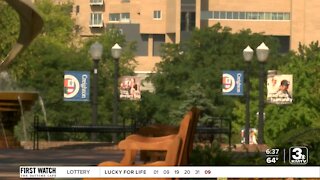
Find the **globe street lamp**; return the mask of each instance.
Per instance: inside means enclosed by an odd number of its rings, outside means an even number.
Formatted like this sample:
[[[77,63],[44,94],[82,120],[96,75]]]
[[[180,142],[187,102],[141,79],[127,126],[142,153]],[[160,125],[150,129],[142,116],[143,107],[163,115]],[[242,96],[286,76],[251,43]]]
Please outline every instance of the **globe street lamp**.
[[[111,49],[111,53],[113,58],[114,58],[114,91],[113,108],[113,117],[112,121],[113,125],[117,125],[116,124],[118,120],[118,108],[119,104],[118,97],[119,99],[118,90],[118,83],[119,65],[119,59],[121,55],[122,51],[122,48],[116,43]],[[112,139],[113,142],[117,142],[115,134],[113,134]]]
[[[92,106],[92,126],[96,126],[98,115],[97,108],[97,104],[98,78],[98,64],[100,59],[101,59],[103,51],[103,48],[101,44],[97,42],[95,42],[95,43],[91,45],[89,52],[90,53],[94,63],[93,68],[93,74],[94,72],[93,81],[93,87]],[[96,140],[96,135],[95,133],[91,133],[91,140],[94,141]]]
[[[245,122],[245,143],[248,144],[249,144],[249,138],[250,120],[250,77],[250,67],[251,61],[253,57],[254,52],[250,46],[247,46],[243,51],[243,56],[245,61],[247,65],[246,66],[246,91],[245,95],[246,101],[246,105]]]
[[[258,144],[263,144],[264,142],[264,100],[264,82],[265,78],[264,65],[267,60],[269,53],[269,48],[263,43],[261,43],[256,49],[257,56],[258,60],[260,63],[260,69],[259,88],[259,113],[258,135]]]

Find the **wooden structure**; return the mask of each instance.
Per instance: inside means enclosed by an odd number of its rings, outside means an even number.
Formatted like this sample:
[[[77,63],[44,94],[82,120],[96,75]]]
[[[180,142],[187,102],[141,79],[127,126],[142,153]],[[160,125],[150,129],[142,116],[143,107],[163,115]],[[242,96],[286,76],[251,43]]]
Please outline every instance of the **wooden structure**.
[[[124,157],[120,163],[108,161],[100,163],[98,166],[134,166],[138,165],[147,166],[174,166],[187,165],[188,160],[192,149],[193,140],[199,116],[199,110],[196,108],[192,108],[184,117],[180,124],[179,131],[175,134],[159,137],[148,137],[136,134],[130,135],[124,140],[119,143],[119,149],[124,150]],[[145,163],[144,162],[140,163],[135,161],[135,157],[138,150],[145,150],[166,151],[165,159],[160,161],[151,162]]]
[[[0,92],[0,129],[0,135],[1,133],[0,140],[0,149],[3,148],[10,148],[17,147],[20,145],[19,144],[15,139],[13,135],[14,130],[14,126],[17,124],[20,119],[21,113],[23,113],[23,111],[27,111],[30,110],[33,105],[38,98],[38,93],[36,92]]]

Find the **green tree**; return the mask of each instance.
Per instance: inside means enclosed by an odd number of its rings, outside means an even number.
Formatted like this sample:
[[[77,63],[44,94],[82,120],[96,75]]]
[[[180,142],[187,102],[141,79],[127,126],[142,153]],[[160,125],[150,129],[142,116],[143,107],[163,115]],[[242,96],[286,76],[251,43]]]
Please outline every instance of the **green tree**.
[[[132,74],[135,63],[133,54],[135,47],[135,43],[127,43],[118,30],[113,29],[104,33],[100,36],[78,42],[77,46],[74,46],[75,35],[73,31],[74,23],[69,15],[73,4],[64,4],[60,5],[54,4],[48,0],[36,2],[36,6],[43,17],[44,21],[44,28],[40,36],[35,39],[31,46],[19,56],[9,70],[11,75],[15,79],[22,90],[29,90],[38,91],[44,102],[47,113],[48,125],[58,126],[87,125],[91,125],[91,102],[63,102],[63,77],[64,71],[72,70],[75,71],[91,71],[93,66],[93,62],[88,52],[91,44],[96,41],[102,44],[104,49],[103,56],[99,63],[98,76],[98,125],[105,125],[110,124],[112,115],[112,107],[114,66],[114,62],[111,56],[111,48],[115,43],[119,43],[123,48],[123,54],[120,60],[120,75],[125,75]],[[57,134],[55,138],[86,138],[85,134]],[[42,116],[40,104],[36,104],[35,110]],[[129,106],[134,108],[135,103],[126,103],[123,108]],[[33,117],[28,117],[30,125]],[[128,116],[132,118],[134,111]]]
[[[319,80],[320,76],[319,72],[320,68],[320,48],[318,42],[309,44],[309,46],[304,46],[300,45],[298,51],[299,53],[288,55],[288,64],[280,66],[278,70],[283,74],[293,74],[293,103],[289,105],[268,105],[266,109],[267,118],[266,125],[266,141],[270,144],[274,144],[279,141],[278,137],[285,132],[294,131],[297,129],[320,127],[319,118],[320,120],[320,109],[318,105],[320,102],[320,92],[319,88],[320,83]],[[317,138],[317,135],[312,137]]]
[[[244,70],[245,64],[242,55],[242,51],[248,44],[252,47],[256,47],[262,42],[268,44],[271,50],[271,57],[275,58],[279,56],[277,52],[278,46],[276,39],[260,34],[253,33],[249,30],[243,30],[237,33],[232,33],[230,28],[221,26],[219,23],[213,26],[194,31],[190,40],[179,44],[166,44],[163,46],[162,59],[164,60],[157,65],[157,72],[150,78],[154,85],[156,90],[155,95],[159,98],[154,98],[157,109],[153,114],[152,118],[159,122],[164,122],[177,121],[181,119],[171,114],[180,115],[185,113],[187,108],[192,105],[197,106],[203,109],[205,119],[211,119],[214,117],[223,117],[233,119],[240,117],[240,114],[233,115],[232,112],[236,102],[240,104],[244,103],[244,97],[234,97],[222,96],[221,89],[221,79],[223,70]],[[255,60],[252,64],[253,73],[252,77],[258,77],[258,64]],[[274,62],[268,66],[275,66],[282,62]],[[234,122],[242,124],[239,120]]]
[[[8,4],[1,0],[0,5],[0,37],[1,41],[0,46],[0,59],[3,60],[8,53],[12,46],[16,41],[18,37],[19,29],[19,18],[17,14]]]

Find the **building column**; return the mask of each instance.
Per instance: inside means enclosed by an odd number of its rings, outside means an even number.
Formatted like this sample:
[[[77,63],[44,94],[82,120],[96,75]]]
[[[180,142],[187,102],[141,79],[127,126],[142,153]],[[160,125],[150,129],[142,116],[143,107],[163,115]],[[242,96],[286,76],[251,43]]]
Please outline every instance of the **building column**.
[[[195,24],[196,28],[200,29],[201,17],[201,0],[196,0],[196,13],[195,11],[196,15],[196,19],[195,22],[196,20]]]
[[[176,0],[176,22],[175,20],[176,24],[175,30],[176,34],[175,39],[175,43],[180,43],[181,35],[181,0]]]
[[[153,56],[153,48],[154,50],[153,45],[153,34],[149,34],[148,41],[148,56],[151,57]]]

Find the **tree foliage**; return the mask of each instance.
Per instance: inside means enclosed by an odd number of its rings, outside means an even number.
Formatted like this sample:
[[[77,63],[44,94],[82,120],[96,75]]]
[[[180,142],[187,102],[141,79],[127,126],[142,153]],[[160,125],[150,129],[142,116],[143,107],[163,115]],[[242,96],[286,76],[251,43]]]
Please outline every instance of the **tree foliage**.
[[[3,60],[8,53],[12,46],[14,44],[18,37],[19,27],[19,20],[18,15],[8,4],[1,0],[0,5],[0,37],[1,41],[0,46],[0,60]]]
[[[271,46],[271,57],[276,57],[278,45],[275,39],[261,34],[251,33],[249,29],[236,33],[231,33],[231,29],[226,27],[222,27],[219,23],[214,26],[194,31],[190,40],[179,44],[165,44],[163,47],[162,58],[164,60],[157,65],[158,72],[150,78],[155,87],[156,91],[155,95],[159,97],[159,101],[156,103],[158,107],[153,117],[157,121],[178,121],[190,106],[197,106],[203,110],[202,121],[217,117],[234,118],[232,111],[234,104],[238,99],[241,104],[244,99],[240,97],[232,97],[222,96],[221,84],[222,70],[243,70],[245,64],[242,55],[242,51],[248,44],[252,47],[257,47],[262,41]],[[257,75],[258,71],[256,69],[257,63],[253,62],[253,74]],[[179,117],[171,115],[173,114],[179,115]],[[274,63],[269,65],[274,67]]]
[[[123,54],[120,60],[120,75],[125,75],[132,74],[135,63],[133,57],[133,53],[135,49],[135,44],[126,42],[123,35],[117,30],[113,29],[104,33],[100,36],[81,41],[74,43],[75,35],[73,31],[74,23],[70,16],[72,4],[61,4],[63,5],[54,4],[50,0],[36,1],[36,6],[44,20],[44,27],[42,32],[24,52],[15,60],[13,65],[9,68],[9,72],[12,78],[16,80],[19,88],[15,90],[27,90],[38,91],[44,102],[45,108],[47,112],[48,125],[59,126],[84,125],[91,125],[91,102],[63,102],[63,79],[64,71],[91,71],[93,66],[93,62],[88,52],[91,44],[96,41],[100,42],[104,48],[103,56],[99,63],[98,76],[98,125],[106,125],[111,123],[112,111],[113,90],[114,62],[111,56],[111,47],[116,43],[123,47]],[[60,134],[59,136],[64,138],[69,137],[83,138],[84,135],[79,136],[74,134]],[[36,104],[35,112],[38,112],[43,120],[40,104]],[[134,103],[127,103],[123,105],[123,109],[136,106]],[[127,118],[133,118],[133,112],[124,116]],[[9,36],[12,34],[2,31]],[[121,115],[118,123],[122,122]],[[33,117],[29,117],[30,124]],[[6,19],[5,22],[10,24]],[[77,43],[77,46],[73,45]]]
[[[290,105],[280,106],[272,105],[268,105],[266,109],[267,116],[266,129],[267,135],[266,133],[267,142],[271,144],[278,142],[278,136],[289,131],[296,131],[297,134],[301,131],[297,129],[320,127],[319,118],[320,120],[320,110],[319,106],[320,100],[320,91],[318,87],[320,84],[319,80],[320,76],[319,72],[320,68],[320,50],[318,42],[314,42],[307,46],[300,45],[297,54],[292,54],[288,55],[287,64],[280,66],[279,71],[284,74],[293,74],[293,103]],[[316,139],[318,136],[310,136]]]

